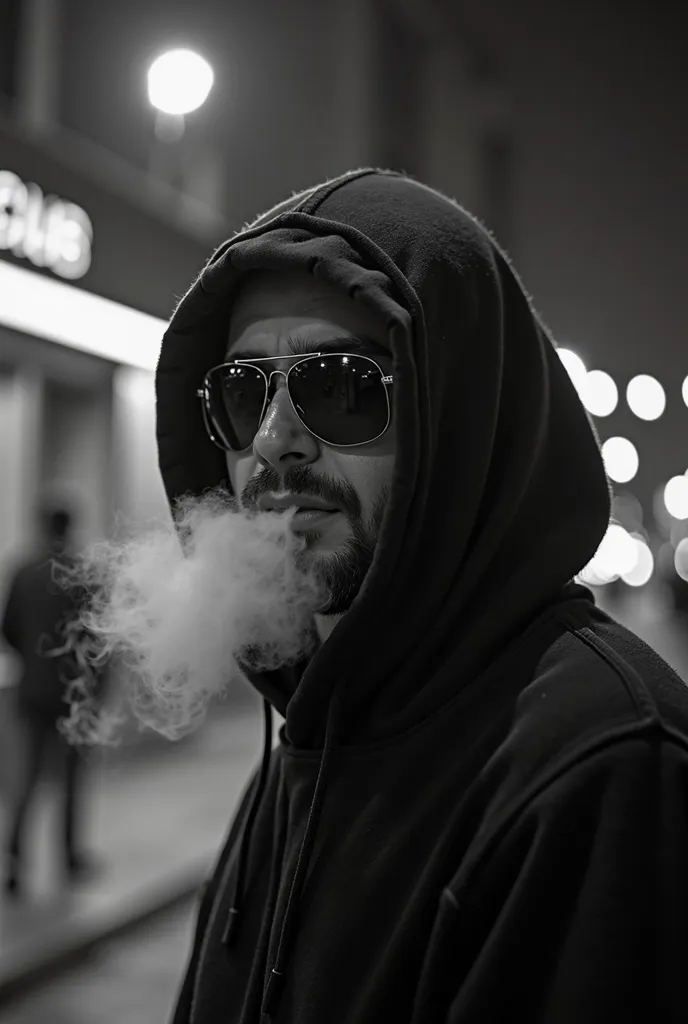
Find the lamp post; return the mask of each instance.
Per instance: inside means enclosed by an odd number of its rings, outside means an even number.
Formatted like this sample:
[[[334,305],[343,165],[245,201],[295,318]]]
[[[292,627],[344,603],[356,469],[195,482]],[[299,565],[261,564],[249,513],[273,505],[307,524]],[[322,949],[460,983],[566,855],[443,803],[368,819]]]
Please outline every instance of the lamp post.
[[[184,172],[179,145],[185,134],[187,115],[200,108],[208,98],[214,82],[214,73],[209,63],[198,54],[188,49],[174,49],[161,54],[150,65],[147,76],[148,98],[155,112],[154,129],[155,137],[151,145],[150,166],[152,173],[172,184],[183,184]]]

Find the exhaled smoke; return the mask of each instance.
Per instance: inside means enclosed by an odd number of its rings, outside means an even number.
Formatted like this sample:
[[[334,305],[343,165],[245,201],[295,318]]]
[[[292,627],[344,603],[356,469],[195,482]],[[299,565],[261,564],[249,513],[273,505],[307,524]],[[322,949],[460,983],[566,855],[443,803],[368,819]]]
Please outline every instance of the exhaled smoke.
[[[173,522],[160,523],[133,537],[98,543],[81,556],[76,569],[69,572],[69,583],[78,585],[88,598],[75,622],[68,628],[68,645],[83,670],[72,686],[72,710],[62,729],[81,741],[107,740],[98,731],[87,676],[112,659],[123,668],[125,699],[140,721],[173,739],[189,731],[202,720],[210,700],[222,692],[237,674],[237,659],[260,671],[296,663],[313,650],[313,615],[328,604],[328,590],[301,556],[307,544],[289,528],[293,513],[246,514],[225,492],[212,492],[199,499],[185,499],[177,505]],[[101,718],[101,733],[113,724]]]

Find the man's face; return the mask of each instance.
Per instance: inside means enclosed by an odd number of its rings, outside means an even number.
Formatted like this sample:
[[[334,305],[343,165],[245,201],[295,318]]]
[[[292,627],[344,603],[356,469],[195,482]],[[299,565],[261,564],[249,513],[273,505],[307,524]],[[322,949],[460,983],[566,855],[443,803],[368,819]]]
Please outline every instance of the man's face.
[[[82,582],[95,599],[82,624],[84,657],[119,652],[130,667],[121,700],[144,722],[170,736],[179,736],[199,722],[210,700],[233,681],[237,664],[267,672],[300,662],[313,652],[317,634],[322,641],[357,594],[371,564],[390,487],[394,458],[393,430],[388,429],[378,440],[352,447],[337,447],[320,441],[298,420],[280,375],[273,378],[274,395],[249,450],[226,455],[233,492],[246,515],[231,496],[218,489],[199,496],[188,496],[175,508],[174,523],[165,518],[145,530],[95,545],[84,560]],[[362,340],[388,376],[393,368],[384,325],[354,302],[305,274],[260,272],[247,279],[231,318],[228,358],[240,351],[272,358],[292,352],[290,339],[313,351],[336,338],[338,351],[360,352],[354,339]],[[306,505],[309,496],[337,510],[310,525],[265,510],[271,499],[298,495]],[[88,698],[81,707],[77,694],[69,716],[74,736],[93,735],[93,713]],[[294,359],[265,364],[270,369],[289,369]]]
[[[312,524],[294,523],[293,528],[303,533],[307,546],[305,560],[328,585],[332,598],[327,610],[331,615],[347,610],[359,589],[372,560],[391,483],[395,452],[392,426],[377,440],[351,447],[340,447],[321,441],[303,425],[292,407],[282,375],[273,377],[274,394],[250,449],[240,453],[227,452],[227,463],[233,491],[245,509],[266,508],[271,498],[294,494],[315,497],[337,509]],[[248,278],[233,308],[226,359],[292,356],[296,339],[299,351],[319,351],[320,344],[338,339],[337,351],[367,354],[376,359],[385,375],[392,374],[392,357],[383,320],[342,293],[304,272],[283,272],[260,271]],[[260,365],[268,373],[273,369],[286,371],[296,362],[293,358]],[[360,339],[366,339],[364,348],[360,348]]]

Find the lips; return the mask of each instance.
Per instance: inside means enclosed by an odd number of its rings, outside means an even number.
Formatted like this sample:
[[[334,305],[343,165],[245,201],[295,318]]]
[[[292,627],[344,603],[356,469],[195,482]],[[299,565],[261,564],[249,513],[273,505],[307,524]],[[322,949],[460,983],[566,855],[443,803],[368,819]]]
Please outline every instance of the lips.
[[[294,508],[297,514],[312,512],[337,512],[338,508],[318,498],[299,494],[288,494],[280,496],[270,495],[262,495],[257,502],[259,510],[281,513]]]
[[[266,506],[263,511],[281,514],[292,512],[297,515],[304,514],[331,514],[339,510],[336,509],[322,508],[317,506],[295,505],[289,505],[287,506]]]
[[[290,525],[296,531],[303,531],[323,524],[328,520],[337,515],[338,510],[304,509],[300,509],[296,511]]]

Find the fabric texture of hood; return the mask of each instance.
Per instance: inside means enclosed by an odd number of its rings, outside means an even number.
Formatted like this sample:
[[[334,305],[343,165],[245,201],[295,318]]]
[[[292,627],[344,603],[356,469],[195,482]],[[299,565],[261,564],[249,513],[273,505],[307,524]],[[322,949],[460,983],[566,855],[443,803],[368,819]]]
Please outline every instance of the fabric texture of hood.
[[[353,606],[306,667],[251,676],[252,684],[286,718],[285,735],[293,746],[314,749],[323,746],[328,706],[335,685],[343,690],[337,742],[354,745],[396,734],[423,719],[480,672],[591,559],[609,522],[610,496],[596,434],[547,332],[504,253],[481,225],[453,201],[403,175],[371,169],[354,172],[298,195],[269,212],[218,249],[178,307],[165,336],[157,374],[159,464],[169,501],[228,482],[224,457],[205,434],[197,392],[207,369],[224,359],[232,297],[243,274],[254,269],[301,269],[328,281],[385,318],[394,360],[393,398],[397,456],[390,497],[372,568]]]

